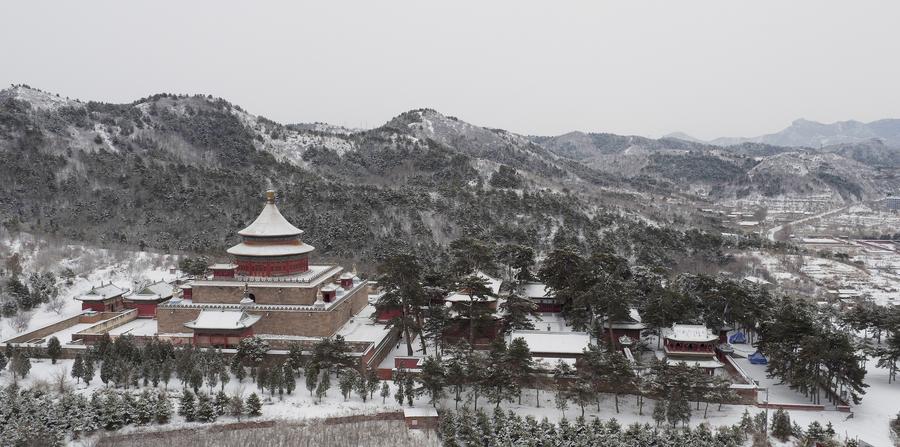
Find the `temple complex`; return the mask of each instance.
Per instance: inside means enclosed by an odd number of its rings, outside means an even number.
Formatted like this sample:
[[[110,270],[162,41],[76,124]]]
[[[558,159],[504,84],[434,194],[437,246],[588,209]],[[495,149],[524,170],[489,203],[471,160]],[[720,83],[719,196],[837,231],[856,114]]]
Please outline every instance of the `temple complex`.
[[[718,335],[703,325],[675,324],[670,328],[663,330],[663,342],[667,364],[672,365],[683,362],[692,367],[696,366],[705,370],[710,374],[721,372],[724,365],[717,359],[716,348],[719,341]]]
[[[301,240],[303,232],[285,219],[275,204],[275,192],[270,190],[261,213],[250,225],[238,232],[241,242],[227,250],[234,262],[210,266],[211,275],[193,280],[183,287],[182,296],[157,305],[158,329],[160,336],[189,334],[197,346],[234,347],[242,337],[258,336],[268,340],[273,347],[305,339],[331,336],[368,304],[368,284],[339,266],[310,264],[309,257],[315,248]]]

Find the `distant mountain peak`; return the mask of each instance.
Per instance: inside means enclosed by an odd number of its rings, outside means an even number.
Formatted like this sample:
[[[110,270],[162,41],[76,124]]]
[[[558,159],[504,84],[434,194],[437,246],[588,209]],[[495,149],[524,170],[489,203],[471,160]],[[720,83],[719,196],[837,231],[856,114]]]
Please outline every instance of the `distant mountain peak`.
[[[731,146],[749,142],[766,144],[785,147],[802,147],[817,148],[839,144],[850,144],[870,141],[874,139],[881,139],[888,147],[900,147],[900,119],[884,119],[867,123],[854,120],[849,120],[826,123],[801,118],[793,121],[790,126],[778,132],[749,138],[737,137],[725,137],[712,140],[712,144],[724,146]]]

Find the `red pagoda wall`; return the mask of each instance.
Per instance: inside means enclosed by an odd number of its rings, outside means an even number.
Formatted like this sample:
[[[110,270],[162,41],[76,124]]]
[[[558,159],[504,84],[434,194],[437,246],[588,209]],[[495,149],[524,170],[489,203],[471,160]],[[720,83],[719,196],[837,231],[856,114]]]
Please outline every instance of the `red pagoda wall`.
[[[268,260],[249,258],[237,258],[237,274],[245,276],[283,276],[300,273],[308,271],[308,258],[305,256],[299,259],[281,260]]]

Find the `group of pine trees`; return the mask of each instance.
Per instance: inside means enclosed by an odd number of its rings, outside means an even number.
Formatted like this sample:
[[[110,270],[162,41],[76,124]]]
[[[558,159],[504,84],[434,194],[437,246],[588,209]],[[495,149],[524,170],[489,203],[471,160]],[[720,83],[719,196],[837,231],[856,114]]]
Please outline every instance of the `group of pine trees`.
[[[467,407],[457,412],[447,411],[442,414],[438,432],[444,447],[497,447],[518,446],[533,447],[553,445],[609,447],[642,446],[677,447],[735,447],[747,445],[770,445],[767,441],[767,414],[761,410],[754,418],[746,410],[739,423],[729,426],[723,426],[713,430],[705,422],[694,428],[687,427],[665,427],[661,429],[647,424],[634,423],[624,428],[615,418],[609,420],[577,418],[571,423],[565,416],[557,423],[550,422],[546,417],[539,421],[531,416],[521,416],[512,411],[506,412],[495,408],[491,416],[481,410],[473,411]],[[786,412],[779,409],[771,420],[771,434],[783,443],[795,438],[797,445],[814,445],[856,447],[859,443],[853,439],[842,442],[836,439],[836,434],[830,423],[823,427],[819,422],[813,421],[805,430],[795,423],[791,424]]]

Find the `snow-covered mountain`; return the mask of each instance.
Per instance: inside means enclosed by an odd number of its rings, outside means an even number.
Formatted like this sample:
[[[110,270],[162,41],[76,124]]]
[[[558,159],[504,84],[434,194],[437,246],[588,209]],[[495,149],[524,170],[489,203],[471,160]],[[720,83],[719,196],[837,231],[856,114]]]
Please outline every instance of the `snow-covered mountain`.
[[[884,119],[866,123],[850,120],[827,124],[803,119],[797,119],[790,126],[779,132],[755,137],[743,138],[726,137],[713,140],[709,143],[717,145],[728,146],[749,142],[762,143],[778,146],[818,148],[831,145],[866,142],[872,140],[880,140],[889,147],[900,147],[900,119]]]

